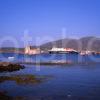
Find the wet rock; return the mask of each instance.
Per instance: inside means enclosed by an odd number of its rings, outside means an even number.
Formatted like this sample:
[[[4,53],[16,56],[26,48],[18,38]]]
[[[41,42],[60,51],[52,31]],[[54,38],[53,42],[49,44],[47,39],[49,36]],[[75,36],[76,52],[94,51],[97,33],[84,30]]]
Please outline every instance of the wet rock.
[[[19,70],[25,68],[23,65],[13,63],[7,62],[0,62],[0,72],[9,71],[10,72]]]
[[[6,92],[0,91],[0,100],[13,100],[13,98],[7,95]]]

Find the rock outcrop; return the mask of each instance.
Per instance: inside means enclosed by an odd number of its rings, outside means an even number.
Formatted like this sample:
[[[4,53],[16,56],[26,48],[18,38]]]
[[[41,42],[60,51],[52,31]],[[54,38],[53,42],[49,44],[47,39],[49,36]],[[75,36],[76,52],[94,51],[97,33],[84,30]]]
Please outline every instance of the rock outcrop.
[[[9,72],[14,71],[16,71],[24,68],[24,66],[19,64],[12,63],[8,62],[0,62],[0,72],[7,71],[11,71]]]

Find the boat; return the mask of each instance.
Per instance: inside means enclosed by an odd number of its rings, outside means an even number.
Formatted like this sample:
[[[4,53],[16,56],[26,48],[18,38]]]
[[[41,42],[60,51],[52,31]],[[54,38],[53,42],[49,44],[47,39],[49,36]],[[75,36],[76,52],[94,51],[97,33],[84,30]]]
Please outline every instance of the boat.
[[[14,60],[15,57],[8,57],[9,60]]]

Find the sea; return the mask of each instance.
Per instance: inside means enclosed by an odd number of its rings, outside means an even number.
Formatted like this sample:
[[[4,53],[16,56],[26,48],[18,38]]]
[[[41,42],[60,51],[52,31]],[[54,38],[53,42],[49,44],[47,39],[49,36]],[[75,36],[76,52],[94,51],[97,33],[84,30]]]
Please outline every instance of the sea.
[[[13,62],[40,62],[59,61],[70,61],[76,63],[84,63],[82,64],[62,65],[41,65],[23,64],[26,67],[17,71],[9,72],[0,72],[0,94],[1,92],[5,93],[5,95],[9,96],[16,100],[100,100],[100,55],[89,55],[69,54],[47,54],[33,55],[29,55],[10,53],[1,53],[0,56],[0,61],[3,62],[8,62],[6,61]]]

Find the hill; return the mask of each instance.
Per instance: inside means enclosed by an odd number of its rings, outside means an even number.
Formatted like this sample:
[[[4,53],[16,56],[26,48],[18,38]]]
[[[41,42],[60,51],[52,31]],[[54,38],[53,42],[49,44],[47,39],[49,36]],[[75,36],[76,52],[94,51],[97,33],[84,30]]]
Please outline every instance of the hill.
[[[70,48],[74,49],[78,51],[86,50],[90,50],[98,52],[100,52],[100,38],[94,37],[82,37],[84,38],[76,39],[67,38],[54,41],[48,42],[39,46],[31,46],[31,48],[37,48],[38,47],[42,50],[47,51],[51,49],[53,47],[63,48],[61,47],[66,48]],[[20,53],[24,53],[24,48],[16,48],[10,47],[6,47],[4,48],[0,48],[0,52],[11,52]]]
[[[53,47],[59,47],[68,48],[72,48],[79,51],[85,50],[89,50],[98,51],[96,52],[100,51],[100,38],[94,37],[82,37],[84,38],[76,39],[70,39],[72,38],[68,39],[70,38],[62,39],[55,41],[49,42],[42,45],[40,45],[40,47],[42,50],[46,50],[46,51],[52,48]]]

